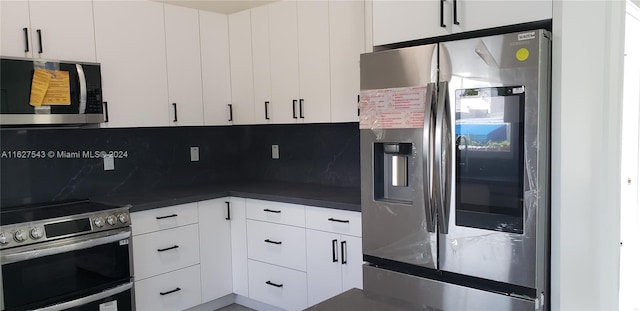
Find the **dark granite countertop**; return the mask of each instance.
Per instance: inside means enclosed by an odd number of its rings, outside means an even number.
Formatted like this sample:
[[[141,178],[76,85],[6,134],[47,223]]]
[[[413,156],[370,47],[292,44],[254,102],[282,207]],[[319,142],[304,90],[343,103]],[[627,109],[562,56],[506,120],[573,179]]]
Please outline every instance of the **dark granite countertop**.
[[[196,187],[166,189],[143,192],[139,192],[90,198],[94,201],[115,205],[132,205],[131,212],[140,211],[174,205],[213,199],[229,196],[272,201],[353,211],[360,211],[360,189],[307,184],[276,182],[262,182],[250,181],[219,184],[204,185]]]

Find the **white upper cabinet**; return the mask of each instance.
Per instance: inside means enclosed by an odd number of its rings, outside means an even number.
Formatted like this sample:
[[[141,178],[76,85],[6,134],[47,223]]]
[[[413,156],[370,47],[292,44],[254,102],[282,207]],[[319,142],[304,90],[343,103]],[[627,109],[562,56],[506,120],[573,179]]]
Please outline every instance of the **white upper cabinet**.
[[[299,78],[297,4],[295,1],[282,0],[268,5],[269,11],[270,51],[271,67],[272,71],[271,80],[271,98],[272,114],[271,118],[273,123],[297,123],[299,116]]]
[[[357,1],[329,1],[330,50],[331,90],[331,122],[358,122],[358,101],[360,73],[359,60],[360,54],[365,52],[365,41],[364,0]]]
[[[166,45],[169,106],[168,105],[170,119],[166,121],[170,124],[181,126],[200,126],[204,124],[203,113],[203,105],[201,75],[199,24],[198,10],[165,4],[164,10]]]
[[[253,77],[255,109],[255,120],[257,124],[271,123],[272,119],[271,117],[273,109],[271,105],[271,71],[269,29],[269,6],[261,6],[256,8],[251,9],[252,50],[253,64]]]
[[[92,62],[96,62],[96,50],[94,36],[93,2],[86,0],[81,1],[0,1],[1,20],[0,25],[2,37],[0,53],[4,56],[22,57]]]
[[[226,15],[205,11],[199,11],[200,25],[200,47],[202,78],[202,89],[204,109],[204,125],[227,125],[232,123],[229,120],[229,104],[231,104],[231,85],[229,47],[229,38],[228,19]]]
[[[149,1],[95,1],[94,6],[95,31],[97,60],[101,64],[103,99],[108,102],[109,121],[103,126],[114,127],[167,126],[169,118],[167,83],[167,59],[165,49],[164,8],[163,4]]]
[[[373,0],[373,45],[380,45],[418,39],[434,37],[459,32],[463,32],[548,19],[552,18],[552,0],[502,0],[498,1],[478,0],[451,0],[447,1],[431,0],[418,0],[414,1],[400,0]]]
[[[233,119],[232,124],[252,124],[255,122],[254,109],[254,88],[253,79],[252,56],[251,14],[248,10],[229,15],[229,39],[230,61],[231,78],[232,106],[228,106],[227,116],[229,116],[229,120]]]
[[[298,23],[299,80],[299,88],[300,96],[298,104],[298,121],[304,123],[331,122],[330,54],[329,43],[329,1],[306,0],[297,1]]]

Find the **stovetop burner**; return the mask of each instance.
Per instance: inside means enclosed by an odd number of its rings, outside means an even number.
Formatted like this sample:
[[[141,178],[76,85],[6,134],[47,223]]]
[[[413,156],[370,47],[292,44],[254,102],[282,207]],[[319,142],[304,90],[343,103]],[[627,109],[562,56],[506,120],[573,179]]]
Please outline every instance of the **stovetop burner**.
[[[28,222],[48,219],[87,213],[92,212],[97,212],[110,209],[118,208],[121,206],[115,206],[94,202],[87,199],[83,200],[61,201],[35,204],[5,208],[0,211],[0,225],[3,226],[12,224]]]

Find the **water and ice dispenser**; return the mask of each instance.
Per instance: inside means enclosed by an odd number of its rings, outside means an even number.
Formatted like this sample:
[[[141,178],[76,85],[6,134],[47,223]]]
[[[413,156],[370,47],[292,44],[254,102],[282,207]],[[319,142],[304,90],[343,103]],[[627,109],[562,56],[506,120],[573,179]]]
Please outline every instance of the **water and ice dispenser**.
[[[375,200],[404,202],[408,203],[412,202],[412,181],[415,168],[413,150],[413,143],[391,142],[385,142],[383,143],[374,143],[374,196]]]

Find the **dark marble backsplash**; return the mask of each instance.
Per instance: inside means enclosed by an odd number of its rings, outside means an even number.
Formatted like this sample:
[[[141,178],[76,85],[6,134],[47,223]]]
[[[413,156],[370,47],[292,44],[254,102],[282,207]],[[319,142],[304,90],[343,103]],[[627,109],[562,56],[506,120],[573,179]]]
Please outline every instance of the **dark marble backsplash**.
[[[114,194],[192,186],[230,181],[254,180],[295,182],[345,187],[360,187],[359,152],[359,132],[357,123],[336,124],[278,125],[154,128],[99,129],[93,128],[17,129],[0,129],[0,149],[2,156],[0,163],[0,202],[2,207],[59,200],[75,199]],[[104,171],[102,158],[89,157],[89,153],[93,155],[97,151],[115,151],[115,170]],[[191,163],[189,149],[192,145],[199,147],[200,161]],[[280,160],[271,159],[271,147],[274,143],[280,146]],[[67,151],[72,158],[62,158],[60,152]]]

